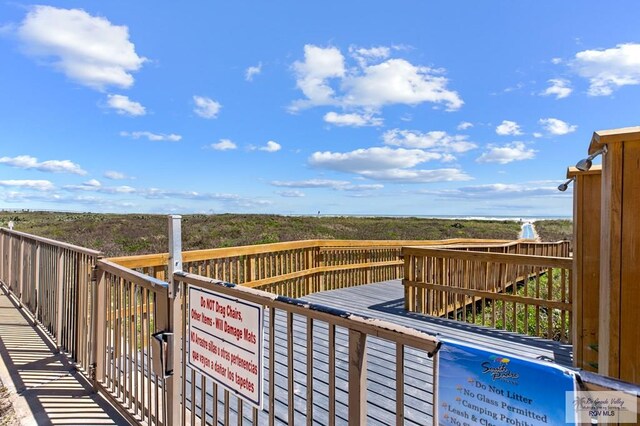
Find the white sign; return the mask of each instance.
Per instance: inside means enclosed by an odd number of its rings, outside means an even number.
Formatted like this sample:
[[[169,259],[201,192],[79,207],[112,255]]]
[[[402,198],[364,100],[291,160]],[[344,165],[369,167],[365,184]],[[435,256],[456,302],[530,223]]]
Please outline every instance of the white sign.
[[[249,402],[261,409],[263,404],[263,306],[194,287],[189,287],[188,355],[187,359],[188,365]]]

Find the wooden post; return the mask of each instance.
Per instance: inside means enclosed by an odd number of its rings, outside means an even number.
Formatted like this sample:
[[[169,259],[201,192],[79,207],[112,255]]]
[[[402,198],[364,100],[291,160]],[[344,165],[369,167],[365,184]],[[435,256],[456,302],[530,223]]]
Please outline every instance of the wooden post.
[[[348,375],[349,379],[348,386],[348,423],[351,425],[365,425],[367,422],[367,365],[366,342],[367,335],[358,331],[353,330],[349,330],[349,366]]]
[[[594,166],[588,171],[580,171],[572,166],[567,172],[567,178],[575,178],[573,194],[573,245],[574,249],[573,258],[574,263],[573,270],[572,297],[573,302],[572,319],[573,354],[574,366],[590,371],[597,372],[598,360],[599,305],[600,269],[601,194],[601,178],[602,170],[600,166]],[[562,245],[563,252],[560,256],[566,257],[566,245]]]
[[[600,267],[600,316],[598,373],[635,383],[640,383],[640,310],[637,305],[640,300],[640,221],[638,214],[640,205],[640,127],[627,128],[594,132],[589,151],[591,155],[606,146],[607,152],[603,154],[602,177],[601,246]]]
[[[40,287],[40,274],[41,262],[40,258],[41,254],[41,247],[39,242],[36,242],[35,261],[35,268],[34,285],[35,291],[34,295],[35,299],[33,302],[33,312],[35,317],[39,319],[38,311],[39,307]]]

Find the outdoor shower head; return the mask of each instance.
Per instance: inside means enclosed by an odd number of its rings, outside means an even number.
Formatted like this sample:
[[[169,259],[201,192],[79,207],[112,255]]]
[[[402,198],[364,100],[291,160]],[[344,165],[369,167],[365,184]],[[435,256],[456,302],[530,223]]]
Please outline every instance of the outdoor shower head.
[[[575,177],[572,177],[558,186],[558,190],[562,192],[564,192],[567,190],[570,183],[575,180]]]
[[[599,155],[606,153],[607,151],[606,144],[603,148],[597,151],[590,155],[586,158],[581,160],[576,164],[576,168],[581,171],[589,171],[592,166],[592,160]]]

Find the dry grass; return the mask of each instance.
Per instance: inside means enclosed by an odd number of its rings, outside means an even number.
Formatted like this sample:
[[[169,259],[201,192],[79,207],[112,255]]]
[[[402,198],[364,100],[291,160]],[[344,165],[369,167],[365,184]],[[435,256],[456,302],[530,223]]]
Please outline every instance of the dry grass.
[[[312,239],[380,239],[397,240],[406,239],[423,240],[455,238],[517,239],[521,226],[514,221],[493,221],[375,217],[367,218],[345,217],[299,217],[271,215],[223,214],[219,215],[183,215],[183,249],[188,250]],[[13,220],[18,230],[102,251],[107,256],[129,255],[166,252],[167,248],[167,220],[165,215],[68,213],[50,212],[0,212],[0,225],[5,226],[9,220]],[[538,221],[535,226],[540,230]]]

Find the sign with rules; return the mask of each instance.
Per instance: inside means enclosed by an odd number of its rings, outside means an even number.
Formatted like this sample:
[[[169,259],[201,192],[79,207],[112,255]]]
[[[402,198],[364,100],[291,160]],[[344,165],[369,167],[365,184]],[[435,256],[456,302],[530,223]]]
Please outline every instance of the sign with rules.
[[[189,306],[187,343],[188,353],[186,358],[188,365],[240,397],[261,409],[263,404],[263,306],[199,288],[189,286],[188,299]]]

